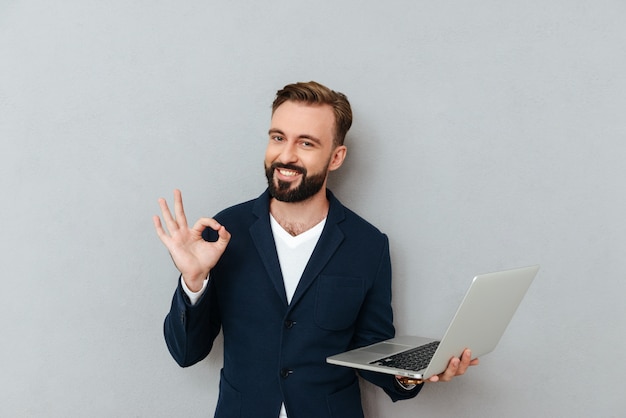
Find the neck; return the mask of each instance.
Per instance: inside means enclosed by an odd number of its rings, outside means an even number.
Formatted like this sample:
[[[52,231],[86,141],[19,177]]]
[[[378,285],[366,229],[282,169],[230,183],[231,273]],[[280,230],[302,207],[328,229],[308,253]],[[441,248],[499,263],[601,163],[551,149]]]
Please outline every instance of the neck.
[[[273,199],[270,202],[270,212],[279,224],[289,233],[294,236],[298,235],[310,229],[319,223],[327,216],[329,207],[329,202],[326,196],[325,187],[319,193],[304,201],[291,203],[289,202],[283,202]]]

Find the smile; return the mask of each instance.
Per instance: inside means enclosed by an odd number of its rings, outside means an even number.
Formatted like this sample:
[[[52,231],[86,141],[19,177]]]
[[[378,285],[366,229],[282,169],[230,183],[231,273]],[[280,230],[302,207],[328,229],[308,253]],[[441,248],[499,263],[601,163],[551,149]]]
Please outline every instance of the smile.
[[[301,174],[297,171],[285,169],[279,169],[281,168],[277,169],[280,174],[286,177],[293,177],[298,175]]]

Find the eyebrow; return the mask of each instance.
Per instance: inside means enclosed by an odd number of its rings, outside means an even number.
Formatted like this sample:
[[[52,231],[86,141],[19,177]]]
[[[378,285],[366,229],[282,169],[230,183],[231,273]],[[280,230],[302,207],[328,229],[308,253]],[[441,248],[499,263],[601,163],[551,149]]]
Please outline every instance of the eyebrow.
[[[302,135],[298,135],[298,139],[306,139],[316,143],[316,144],[321,145],[321,141],[317,138],[313,136],[305,134],[300,134]],[[281,136],[286,136],[284,132],[279,129],[273,128],[271,128],[268,132],[269,135],[276,134],[283,135]]]

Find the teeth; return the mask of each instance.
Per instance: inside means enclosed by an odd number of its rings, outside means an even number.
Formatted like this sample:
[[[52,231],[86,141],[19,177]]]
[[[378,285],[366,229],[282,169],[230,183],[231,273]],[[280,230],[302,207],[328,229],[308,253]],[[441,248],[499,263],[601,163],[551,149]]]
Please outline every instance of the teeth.
[[[282,175],[287,176],[294,176],[298,175],[298,172],[289,170],[280,169],[279,171]]]

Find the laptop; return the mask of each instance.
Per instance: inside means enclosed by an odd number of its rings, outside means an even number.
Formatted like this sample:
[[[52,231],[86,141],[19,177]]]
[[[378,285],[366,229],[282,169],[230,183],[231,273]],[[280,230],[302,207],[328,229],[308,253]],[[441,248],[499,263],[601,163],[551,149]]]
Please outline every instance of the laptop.
[[[440,340],[415,336],[402,336],[328,357],[327,362],[331,364],[425,380],[444,371],[452,357],[459,357],[466,348],[471,349],[473,358],[480,357],[490,352],[495,348],[538,271],[540,266],[530,266],[521,268],[479,275],[474,278],[465,296],[444,335]]]

